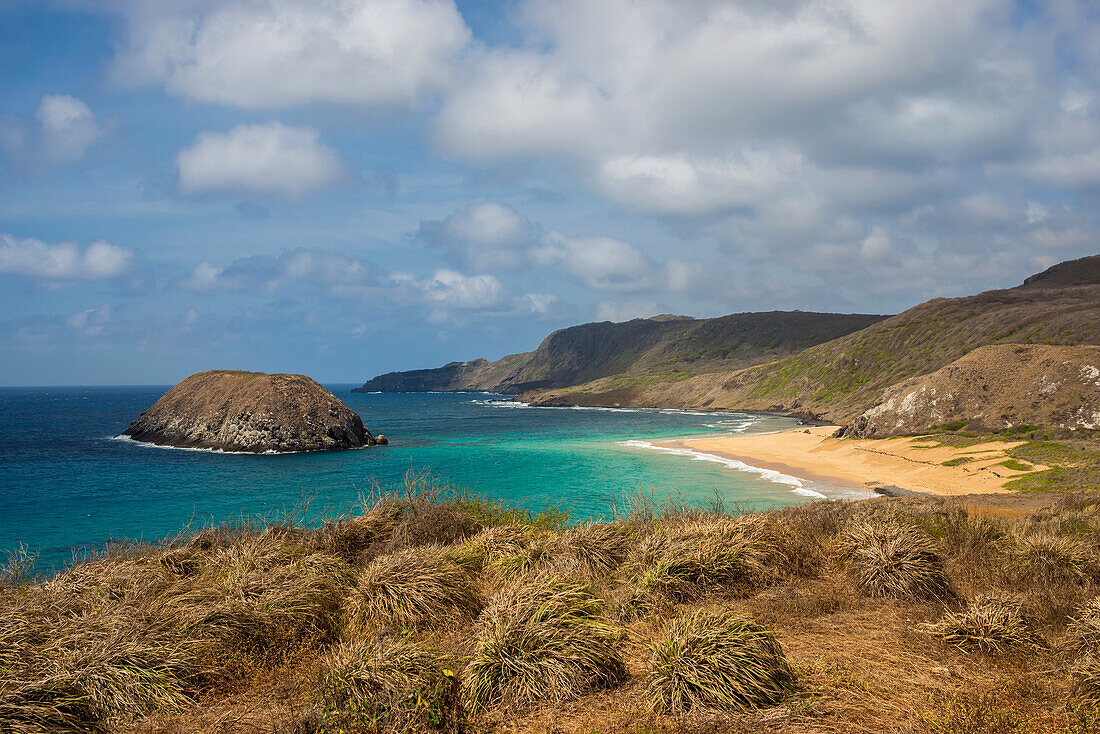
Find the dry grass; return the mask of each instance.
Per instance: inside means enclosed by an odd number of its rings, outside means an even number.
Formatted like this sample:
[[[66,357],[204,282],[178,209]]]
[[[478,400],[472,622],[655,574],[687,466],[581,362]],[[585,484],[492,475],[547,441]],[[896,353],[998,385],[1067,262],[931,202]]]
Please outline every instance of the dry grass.
[[[459,563],[440,545],[406,549],[378,558],[363,570],[347,600],[349,630],[361,631],[385,625],[408,626],[455,621],[472,617],[480,611],[481,603],[467,569]]]
[[[562,527],[560,514],[538,517],[497,505],[406,486],[400,492],[371,499],[353,516],[308,529],[288,519],[201,530],[160,545],[116,545],[48,579],[35,578],[26,553],[14,560],[0,597],[0,731],[240,732],[526,731],[588,734],[592,731],[807,732],[1021,731],[1029,734],[1100,731],[1090,706],[1100,704],[1100,605],[1094,566],[1098,548],[1096,498],[1073,498],[1017,520],[987,520],[956,503],[919,498],[827,503],[731,516],[720,510],[642,503],[614,522]],[[953,589],[976,601],[963,609],[943,614]],[[968,655],[927,632],[962,646],[1014,654]],[[1051,646],[1031,645],[1026,623],[1042,631]],[[1020,602],[996,602],[1009,589]]]
[[[1091,547],[1080,538],[1058,534],[1044,529],[1033,533],[1019,534],[1012,538],[1011,552],[1017,563],[1020,571],[1036,583],[1069,582],[1080,584],[1096,577],[1097,563],[1095,554]]]
[[[1080,655],[1091,653],[1100,654],[1100,597],[1094,597],[1086,603],[1070,618],[1064,645],[1070,652]]]
[[[951,593],[940,556],[931,537],[916,527],[877,517],[856,519],[848,526],[842,539],[841,547],[847,558],[848,566],[857,585],[870,597],[884,597],[924,599],[949,597]]]
[[[941,620],[927,627],[932,634],[949,643],[963,648],[976,650],[986,653],[995,653],[1028,648],[1040,643],[1040,639],[1024,614],[1020,601],[1006,598],[982,596],[975,599],[959,612],[947,612]]]
[[[324,656],[320,690],[327,706],[321,714],[321,726],[326,730],[362,727],[379,728],[383,726],[394,731],[456,728],[462,718],[458,694],[458,684],[453,672],[443,664],[438,655],[421,645],[397,636],[382,636],[370,641],[354,641],[340,644]]]
[[[625,673],[620,646],[620,630],[605,618],[602,602],[583,585],[548,577],[510,587],[493,599],[478,622],[473,634],[474,647],[465,670],[464,691],[470,710],[499,707],[504,704],[523,705],[538,701],[565,701],[573,699],[585,691],[617,682]]]
[[[795,678],[779,644],[770,632],[753,620],[724,610],[703,610],[678,618],[664,625],[656,640],[650,645],[652,670],[648,683],[650,705],[655,711],[679,713],[692,709],[754,708],[773,705],[795,689]]]
[[[742,593],[769,579],[776,568],[768,563],[779,559],[779,546],[766,531],[766,523],[759,517],[731,517],[709,516],[681,521],[658,527],[656,532],[642,540],[635,550],[628,573],[636,579],[639,587],[679,600],[691,599],[709,591],[722,590],[736,594]]]

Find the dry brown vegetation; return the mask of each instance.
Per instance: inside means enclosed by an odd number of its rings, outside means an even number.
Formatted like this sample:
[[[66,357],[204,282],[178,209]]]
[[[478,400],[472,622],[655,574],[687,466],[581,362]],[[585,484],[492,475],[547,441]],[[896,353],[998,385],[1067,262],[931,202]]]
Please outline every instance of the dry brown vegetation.
[[[1100,729],[1100,496],[1054,495],[1045,509],[1013,520],[977,515],[960,504],[927,498],[822,503],[757,513],[733,513],[635,501],[611,521],[568,527],[560,514],[536,515],[451,493],[414,478],[402,491],[370,500],[356,513],[310,528],[291,520],[207,529],[158,545],[115,547],[47,579],[31,577],[27,555],[15,554],[0,577],[0,731],[249,732],[515,731],[576,732],[1092,732]]]

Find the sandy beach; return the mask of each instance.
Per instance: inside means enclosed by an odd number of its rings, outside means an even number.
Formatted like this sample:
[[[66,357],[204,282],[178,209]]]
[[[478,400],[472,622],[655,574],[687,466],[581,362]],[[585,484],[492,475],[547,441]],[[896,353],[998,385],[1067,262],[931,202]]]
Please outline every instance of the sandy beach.
[[[655,443],[658,447],[686,449],[737,460],[750,465],[810,480],[819,480],[889,492],[892,488],[944,496],[985,495],[1011,492],[1003,486],[1010,480],[1028,472],[1012,470],[1001,464],[1008,458],[1006,451],[1017,446],[1018,442],[995,441],[959,448],[938,445],[920,438],[904,438],[863,440],[829,438],[837,426],[819,426],[766,434],[678,440]],[[945,462],[960,462],[952,466],[944,466]],[[1032,471],[1048,468],[1036,465]]]

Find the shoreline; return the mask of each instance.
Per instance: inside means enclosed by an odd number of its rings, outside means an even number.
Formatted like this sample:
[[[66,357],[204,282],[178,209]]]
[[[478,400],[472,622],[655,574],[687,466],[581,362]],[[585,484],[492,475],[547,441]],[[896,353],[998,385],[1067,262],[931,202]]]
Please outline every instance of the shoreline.
[[[1003,484],[1029,472],[1009,469],[1000,463],[1008,459],[1006,452],[1020,442],[993,441],[962,448],[937,445],[919,437],[905,437],[889,439],[831,439],[836,426],[796,427],[774,433],[679,439],[653,442],[654,448],[711,455],[749,466],[827,485],[858,488],[881,495],[896,496],[914,493],[948,497],[974,495],[1012,495]],[[1047,468],[1036,465],[1030,472]]]

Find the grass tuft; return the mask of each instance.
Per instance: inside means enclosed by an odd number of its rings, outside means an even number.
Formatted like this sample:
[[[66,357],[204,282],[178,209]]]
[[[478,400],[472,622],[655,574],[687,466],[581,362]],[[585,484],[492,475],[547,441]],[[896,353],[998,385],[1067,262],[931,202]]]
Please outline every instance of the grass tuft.
[[[494,598],[481,617],[474,631],[474,647],[465,672],[464,689],[469,709],[494,708],[507,704],[521,705],[541,700],[558,701],[571,700],[587,690],[612,685],[626,675],[619,644],[620,630],[606,619],[602,603],[585,585],[544,577],[506,589]]]
[[[871,597],[917,598],[922,599],[950,597],[951,593],[944,571],[942,561],[931,538],[918,528],[875,517],[854,520],[847,528],[842,538],[842,545],[848,556],[849,568],[859,587]]]
[[[773,705],[795,689],[795,677],[778,642],[770,632],[753,620],[725,610],[701,610],[668,622],[650,647],[652,671],[649,677],[648,694],[651,707],[658,712],[682,713],[693,708],[718,709],[756,708]]]
[[[372,640],[345,642],[328,652],[322,662],[321,694],[328,707],[323,716],[323,731],[335,731],[370,727],[375,730],[406,731],[416,729],[453,729],[462,719],[457,680],[451,670],[443,666],[437,654],[416,643],[397,636],[383,636]]]
[[[1032,533],[1016,535],[1009,550],[1017,562],[1019,570],[1035,582],[1061,582],[1084,583],[1096,575],[1097,563],[1092,549],[1080,538],[1040,530]]]
[[[1008,599],[988,596],[979,596],[960,612],[947,612],[940,621],[926,627],[931,633],[947,642],[963,648],[973,649],[986,653],[999,653],[1014,649],[1025,649],[1037,644],[1039,639],[1023,612],[1020,602]]]
[[[475,616],[482,606],[467,569],[453,558],[446,550],[438,546],[425,546],[402,550],[376,559],[362,571],[347,601],[349,629],[360,632],[384,625],[403,627],[463,620]]]
[[[1089,653],[1100,654],[1100,597],[1095,597],[1083,605],[1069,620],[1064,646],[1072,652],[1081,655]]]

